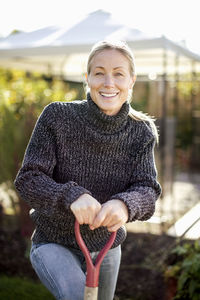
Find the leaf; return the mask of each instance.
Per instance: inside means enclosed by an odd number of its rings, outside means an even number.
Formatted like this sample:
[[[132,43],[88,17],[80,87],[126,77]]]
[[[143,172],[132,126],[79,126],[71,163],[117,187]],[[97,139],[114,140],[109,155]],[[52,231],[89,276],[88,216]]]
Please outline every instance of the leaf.
[[[192,299],[193,296],[195,291],[198,286],[198,283],[193,280],[189,283],[189,294]]]
[[[186,283],[188,279],[187,273],[182,273],[180,277],[179,276],[178,285],[178,290],[180,290],[184,288],[184,286]]]

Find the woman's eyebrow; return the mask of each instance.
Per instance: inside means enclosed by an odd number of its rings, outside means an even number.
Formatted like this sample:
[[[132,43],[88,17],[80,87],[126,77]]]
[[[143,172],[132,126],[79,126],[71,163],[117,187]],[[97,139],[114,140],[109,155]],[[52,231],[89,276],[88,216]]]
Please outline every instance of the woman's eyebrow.
[[[123,69],[125,67],[121,66],[117,66],[119,67],[115,67],[114,70],[117,69]]]
[[[100,66],[96,66],[95,69],[97,68],[104,69],[104,67]]]
[[[114,70],[119,69],[123,69],[125,67],[121,66],[118,66],[113,68]],[[104,69],[106,69],[102,66],[96,66],[95,69],[97,68]]]

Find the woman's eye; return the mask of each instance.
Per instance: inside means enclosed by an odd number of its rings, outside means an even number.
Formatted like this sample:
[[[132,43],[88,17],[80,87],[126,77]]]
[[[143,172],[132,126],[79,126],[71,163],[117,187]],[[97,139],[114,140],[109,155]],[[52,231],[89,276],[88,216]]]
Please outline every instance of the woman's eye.
[[[103,75],[103,73],[102,72],[98,72],[94,74],[98,76],[99,75]]]
[[[119,73],[114,74],[117,76],[123,76],[123,74],[118,72]]]

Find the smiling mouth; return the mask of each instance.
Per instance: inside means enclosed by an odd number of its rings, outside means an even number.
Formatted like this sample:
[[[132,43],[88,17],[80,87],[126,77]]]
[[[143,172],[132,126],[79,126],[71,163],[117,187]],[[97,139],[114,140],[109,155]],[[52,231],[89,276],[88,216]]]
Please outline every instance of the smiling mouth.
[[[106,98],[110,98],[114,97],[118,95],[118,91],[117,93],[104,93],[100,92],[100,95]]]

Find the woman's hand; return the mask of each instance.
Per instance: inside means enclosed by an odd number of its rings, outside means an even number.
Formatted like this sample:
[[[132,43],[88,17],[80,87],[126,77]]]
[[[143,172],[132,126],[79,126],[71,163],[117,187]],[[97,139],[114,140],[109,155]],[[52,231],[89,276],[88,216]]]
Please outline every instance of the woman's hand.
[[[101,209],[94,220],[94,221],[90,227],[92,230],[101,226],[106,226],[108,229],[108,231],[112,232],[116,231],[123,225],[127,222],[128,218],[128,209],[126,205],[125,205],[123,201],[116,199],[112,199],[114,200],[109,200],[109,201],[102,205]]]
[[[94,220],[101,209],[101,204],[94,198],[91,195],[87,194],[82,194],[77,200],[72,203],[70,207],[77,220],[79,223],[80,224],[87,224],[92,225],[94,221]]]

